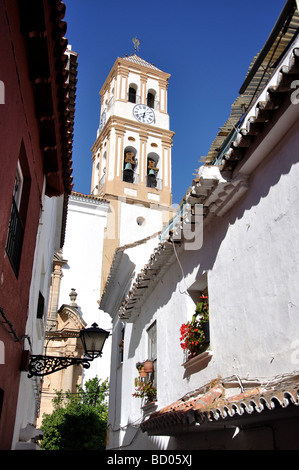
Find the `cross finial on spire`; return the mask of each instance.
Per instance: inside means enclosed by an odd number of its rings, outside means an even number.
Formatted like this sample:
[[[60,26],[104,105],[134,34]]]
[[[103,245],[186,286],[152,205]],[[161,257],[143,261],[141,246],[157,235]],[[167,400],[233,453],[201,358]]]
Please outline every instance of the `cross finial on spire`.
[[[140,42],[138,38],[136,37],[135,36],[132,40],[132,41],[134,45],[134,49],[136,55],[136,51],[140,50],[139,49]]]

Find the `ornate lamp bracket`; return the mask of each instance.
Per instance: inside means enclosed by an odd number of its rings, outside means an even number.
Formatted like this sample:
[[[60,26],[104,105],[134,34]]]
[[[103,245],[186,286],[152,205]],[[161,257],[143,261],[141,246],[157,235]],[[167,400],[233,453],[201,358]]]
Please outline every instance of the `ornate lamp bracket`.
[[[79,335],[81,339],[83,346],[85,357],[81,358],[57,356],[35,355],[30,355],[28,363],[28,377],[30,378],[34,376],[43,376],[51,374],[62,369],[64,369],[72,365],[81,365],[86,369],[90,367],[90,362],[96,358],[101,356],[103,347],[106,340],[110,334],[109,332],[98,327],[96,323],[95,323],[89,328],[81,330]]]
[[[43,376],[51,374],[56,371],[64,369],[72,365],[81,365],[86,369],[90,367],[90,363],[92,359],[85,358],[63,357],[48,356],[38,355],[31,355],[30,358],[28,368],[28,377],[30,378],[34,376]]]

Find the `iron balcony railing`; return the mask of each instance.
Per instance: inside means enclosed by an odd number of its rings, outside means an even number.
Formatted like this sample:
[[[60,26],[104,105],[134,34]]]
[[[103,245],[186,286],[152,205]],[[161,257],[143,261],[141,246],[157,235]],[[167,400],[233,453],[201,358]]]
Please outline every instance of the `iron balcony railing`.
[[[16,276],[18,276],[21,255],[23,240],[23,236],[24,230],[14,198],[13,197],[10,217],[6,247],[6,252],[10,261],[12,267]]]

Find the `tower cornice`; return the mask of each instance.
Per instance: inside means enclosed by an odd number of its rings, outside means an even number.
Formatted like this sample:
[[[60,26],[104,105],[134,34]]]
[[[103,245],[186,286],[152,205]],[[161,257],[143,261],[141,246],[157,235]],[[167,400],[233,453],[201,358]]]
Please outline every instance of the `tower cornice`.
[[[168,86],[168,81],[171,75],[168,73],[164,72],[153,65],[148,63],[142,59],[135,55],[122,58],[118,57],[115,62],[108,75],[100,91],[101,96],[106,92],[113,78],[114,78],[119,74],[126,76],[129,74],[129,71],[134,71],[141,75],[142,73],[146,77],[152,76],[159,79],[160,83],[165,83],[166,89]],[[131,57],[135,58],[136,56],[136,61],[129,60]]]

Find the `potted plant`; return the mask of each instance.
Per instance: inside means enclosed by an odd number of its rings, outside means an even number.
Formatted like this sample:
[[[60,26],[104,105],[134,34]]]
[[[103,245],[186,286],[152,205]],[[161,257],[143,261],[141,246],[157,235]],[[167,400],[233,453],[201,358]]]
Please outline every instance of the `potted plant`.
[[[139,371],[140,377],[144,377],[143,378],[147,377],[147,372],[145,372],[144,367],[144,363],[142,362],[137,362],[136,365],[137,370]]]
[[[200,321],[199,321],[194,314],[191,321],[181,325],[180,331],[181,335],[180,339],[180,343],[183,350],[188,352],[190,357],[196,356],[199,352],[204,344],[204,336],[203,331],[201,327]]]
[[[132,394],[133,397],[140,398],[146,398],[148,402],[152,402],[156,399],[157,391],[156,387],[154,385],[151,381],[148,382],[144,381],[139,377],[135,379],[135,393]]]
[[[148,359],[144,361],[144,364],[143,362],[145,372],[150,373],[154,372],[153,371],[153,361]]]
[[[207,323],[209,320],[209,311],[207,299],[207,296],[201,295],[201,301],[197,303],[195,313],[190,321],[181,325],[180,332],[181,333],[180,342],[182,349],[188,351],[190,357],[193,357],[199,354],[205,345],[205,344],[209,343],[209,335],[208,333],[209,329],[206,329]]]

